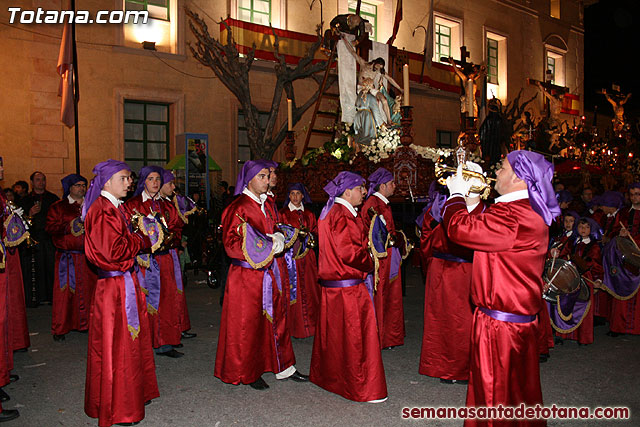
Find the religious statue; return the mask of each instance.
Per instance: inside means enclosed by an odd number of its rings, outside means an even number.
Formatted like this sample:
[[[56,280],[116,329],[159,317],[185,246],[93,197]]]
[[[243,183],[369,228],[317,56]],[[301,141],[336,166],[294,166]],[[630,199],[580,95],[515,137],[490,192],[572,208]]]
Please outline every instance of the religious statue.
[[[333,18],[330,23],[330,28],[325,31],[323,42],[324,49],[330,51],[333,49],[335,43],[334,36],[340,36],[341,33],[351,34],[355,36],[354,46],[356,46],[363,41],[371,30],[371,25],[369,21],[356,14],[341,14]]]
[[[479,138],[481,142],[482,154],[485,164],[492,165],[497,164],[503,154],[507,154],[508,137],[505,131],[505,120],[500,110],[501,106],[500,100],[496,98],[492,98],[488,103],[488,113],[481,125],[479,129]]]
[[[467,64],[467,66],[459,68],[455,61],[452,57],[448,57],[448,61],[452,65],[455,72],[461,80],[463,88],[463,92],[460,98],[461,104],[461,113],[469,117],[478,117],[478,105],[475,98],[475,94],[478,88],[477,81],[486,74],[486,65],[481,65]]]
[[[562,107],[562,102],[564,94],[561,90],[555,90],[551,84],[534,81],[544,96],[548,101],[548,106],[546,124],[546,131],[550,137],[550,143],[547,150],[550,152],[554,152],[558,151],[562,148],[560,142],[562,136],[566,135],[569,127],[566,121],[560,122],[560,115]]]
[[[615,116],[612,120],[614,132],[619,133],[623,131],[625,124],[624,113],[624,109],[623,105],[627,102],[631,95],[631,93],[627,94],[624,98],[616,96],[617,100],[615,100],[609,95],[605,89],[603,89],[602,92],[613,108]]]
[[[377,58],[372,61],[368,62],[361,58],[347,39],[343,36],[342,38],[348,50],[354,57],[360,68],[358,77],[356,105],[356,114],[354,122],[354,130],[356,134],[356,143],[367,144],[377,136],[377,128],[383,125],[387,127],[392,127],[400,124],[400,112],[393,106],[399,103],[401,97],[392,98],[383,84],[383,79],[393,85],[400,93],[404,92],[397,82],[385,72],[385,61],[381,58]]]

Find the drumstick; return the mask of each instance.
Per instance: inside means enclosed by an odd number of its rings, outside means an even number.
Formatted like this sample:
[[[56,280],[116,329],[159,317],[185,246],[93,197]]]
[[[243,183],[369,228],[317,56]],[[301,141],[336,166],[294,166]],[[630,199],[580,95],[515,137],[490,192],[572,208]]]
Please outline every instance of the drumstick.
[[[552,283],[561,270],[565,267],[565,264],[563,264],[556,272],[549,282]],[[550,270],[553,271],[553,269]]]
[[[629,237],[636,248],[636,249],[640,250],[640,248],[636,242],[631,235],[631,234],[628,230],[621,221],[620,225],[621,224],[622,229],[626,230],[628,233],[628,237]]]

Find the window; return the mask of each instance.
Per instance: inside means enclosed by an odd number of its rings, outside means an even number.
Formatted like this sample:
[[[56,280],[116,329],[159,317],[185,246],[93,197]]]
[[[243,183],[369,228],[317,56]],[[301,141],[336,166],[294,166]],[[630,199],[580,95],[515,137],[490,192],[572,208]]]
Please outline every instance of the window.
[[[550,0],[550,16],[557,19],[560,19],[560,0]]]
[[[437,140],[436,138],[436,143],[437,147],[450,148],[454,147],[453,146],[452,142],[454,139],[453,132],[437,130],[436,132]]]
[[[124,159],[135,171],[146,165],[159,165],[163,166],[169,161],[169,104],[130,100],[124,100]]]
[[[550,55],[547,56],[546,77],[546,81],[550,82],[554,84],[555,84],[556,77],[555,79],[556,73],[556,59]]]
[[[447,58],[451,57],[460,60],[460,51],[462,44],[462,21],[456,18],[442,15],[435,11],[434,20],[434,35],[433,33],[434,47],[433,51],[434,55],[433,61],[440,62],[442,57]],[[448,63],[446,60],[444,63]]]
[[[251,159],[250,145],[248,140],[247,129],[245,121],[245,116],[243,110],[239,109],[238,112],[238,143],[237,145],[238,149],[237,158],[238,168],[241,168],[245,162]],[[264,130],[270,114],[269,112],[259,112],[259,122],[262,129]]]
[[[168,21],[170,16],[169,11],[169,0],[125,0],[125,10],[138,11],[148,11],[150,18]]]
[[[360,16],[365,19],[368,20],[372,27],[372,31],[370,35],[371,40],[377,41],[377,6],[363,1],[361,1]],[[349,13],[355,13],[357,5],[357,0],[349,0],[348,5]]]
[[[244,21],[269,26],[271,21],[271,0],[237,0],[238,8],[238,19]]]
[[[445,25],[441,24],[435,24],[435,50],[438,61],[443,57],[451,57],[451,28]]]
[[[494,84],[498,84],[498,41],[490,38],[487,38],[487,73],[488,83]]]
[[[487,65],[487,86],[486,94],[487,100],[494,98],[498,98],[504,103],[507,98],[507,70],[508,66],[507,55],[507,38],[497,33],[486,30],[485,33],[486,44],[485,61]]]

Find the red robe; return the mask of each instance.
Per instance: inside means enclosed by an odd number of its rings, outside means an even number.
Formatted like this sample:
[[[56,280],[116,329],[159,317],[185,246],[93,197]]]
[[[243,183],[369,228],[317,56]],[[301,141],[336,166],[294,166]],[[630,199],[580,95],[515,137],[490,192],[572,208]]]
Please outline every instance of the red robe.
[[[640,290],[631,299],[625,300],[612,299],[610,318],[610,331],[619,333],[640,334]],[[637,244],[640,242],[640,211],[629,208],[620,211],[617,216],[613,228],[613,233],[618,234],[623,223]]]
[[[478,307],[526,316],[535,316],[541,311],[542,299],[542,277],[548,241],[548,228],[540,216],[532,209],[528,199],[523,199],[495,204],[479,215],[468,215],[463,197],[452,197],[445,203],[443,223],[451,241],[475,250],[473,265],[471,293],[472,302]],[[516,323],[497,320],[476,308],[472,329],[471,362],[470,380],[467,395],[467,406],[517,406],[523,403],[530,406],[542,405],[542,395],[540,381],[538,344],[538,319],[525,323]],[[464,424],[503,424],[491,420],[484,422],[470,420]],[[547,424],[543,421],[531,424]]]
[[[353,286],[342,288],[322,287],[321,292],[318,322],[314,339],[310,371],[310,380],[320,387],[354,401],[367,401],[381,399],[388,395],[373,301],[364,282],[366,275],[373,270],[373,262],[367,248],[367,237],[362,221],[356,217],[343,205],[336,202],[323,220],[319,220],[319,276],[321,280],[339,280],[356,279],[363,282]]]
[[[158,348],[165,345],[179,345],[181,340],[181,334],[185,329],[183,323],[186,303],[184,293],[177,285],[174,260],[172,255],[167,249],[152,255],[159,265],[161,286],[157,310],[148,304],[149,318],[153,348]],[[130,212],[135,210],[144,215],[150,214],[152,210],[159,213],[165,219],[169,232],[174,233],[174,240],[180,241],[182,228],[184,224],[180,218],[174,205],[163,199],[142,201],[142,194],[128,200],[125,205]],[[147,268],[140,266],[141,269],[146,278]]]
[[[22,270],[19,252],[17,248],[7,248],[6,263],[6,267],[9,283],[9,321],[10,339],[11,347],[13,351],[30,347],[30,342],[26,311],[25,299]]]
[[[128,327],[125,305],[125,277],[119,276],[98,279],[90,314],[85,397],[85,411],[88,416],[99,419],[99,426],[109,426],[115,423],[137,422],[144,418],[145,402],[159,396],[145,300],[135,274],[131,273],[135,286],[136,302],[140,326],[137,338],[133,339]],[[106,197],[100,196],[91,206],[85,220],[85,252],[89,261],[101,270],[126,272],[133,268],[135,256],[142,250],[151,246],[151,241],[130,232],[128,228],[128,219],[130,215],[122,206],[118,209]]]
[[[4,264],[4,266],[0,265],[0,387],[2,387],[10,382],[10,371],[13,366],[13,353],[10,339],[9,306],[10,297],[9,296],[9,272],[7,266],[7,257],[5,252],[4,244],[0,243],[3,246],[0,249],[0,264]],[[0,222],[0,238],[4,239],[5,233],[4,224],[5,218],[5,200],[4,195],[0,190]],[[0,411],[2,410],[2,406],[0,402]]]
[[[89,311],[95,288],[97,276],[88,263],[84,251],[84,234],[77,236],[72,235],[70,225],[73,220],[81,215],[81,203],[70,204],[67,197],[54,203],[48,210],[45,230],[51,236],[56,252],[52,314],[52,335],[63,335],[72,330],[84,331],[88,329]],[[75,271],[75,292],[67,281],[69,276],[65,277],[64,288],[60,289],[60,278],[58,273],[62,256],[65,251],[70,253]]]
[[[315,331],[320,292],[320,287],[318,281],[318,269],[316,255],[314,250],[310,249],[304,257],[295,261],[296,265],[297,279],[297,297],[296,302],[290,305],[288,319],[291,335],[296,338],[304,338],[312,336]],[[280,211],[281,217],[283,222],[298,228],[302,226],[306,227],[315,236],[317,236],[317,221],[314,214],[308,210],[297,210],[291,211],[289,207],[285,207]]]
[[[257,380],[265,372],[279,373],[296,363],[290,337],[286,323],[286,315],[288,302],[285,286],[279,291],[274,273],[271,267],[272,262],[263,271],[232,264],[229,268],[225,291],[215,365],[214,375],[226,383],[239,384],[249,384]],[[241,222],[239,216],[245,220],[256,230],[264,234],[273,233],[275,225],[271,219],[263,213],[258,203],[243,193],[235,199],[224,211],[222,216],[223,238],[224,248],[231,259],[246,261],[242,248],[243,238],[239,229]],[[263,312],[262,300],[263,290],[263,278],[264,274],[270,274],[272,281],[273,318],[271,322]]]
[[[616,219],[617,215],[608,215],[598,208],[591,217],[601,225],[603,233],[603,239],[605,243],[618,234],[619,229],[616,230]],[[594,316],[603,317],[610,321],[610,318],[613,300],[614,298],[608,293],[604,291],[600,291],[595,293],[592,307]]]
[[[574,256],[582,257],[586,262],[588,270],[580,274],[585,278],[584,283],[589,287],[590,293],[590,300],[591,306],[588,312],[584,316],[582,321],[579,327],[570,333],[557,333],[563,339],[577,340],[579,344],[589,344],[593,343],[594,337],[594,324],[593,319],[594,313],[592,308],[594,299],[597,293],[603,293],[604,291],[595,292],[592,281],[602,280],[604,272],[602,265],[602,258],[600,246],[597,242],[588,245],[582,242],[575,244],[573,241],[566,245],[558,257],[571,260]]]
[[[419,374],[450,380],[468,380],[471,339],[471,330],[474,308],[470,300],[470,294],[473,251],[451,242],[441,224],[431,229],[431,220],[423,222],[421,237],[425,239],[425,248],[427,248],[427,272],[425,288],[424,323],[421,355],[419,369]],[[485,208],[481,202],[471,213],[473,215],[480,214]],[[468,261],[464,262],[453,260],[452,257]]]
[[[379,259],[379,282],[374,296],[374,300],[381,344],[381,348],[404,345],[405,331],[401,275],[400,270],[394,279],[390,279],[391,255],[393,248],[387,248],[387,257]],[[389,205],[374,194],[365,201],[361,210],[362,214],[361,218],[364,222],[365,230],[369,231],[370,223],[369,208],[373,208],[378,214],[383,216],[389,232],[395,235],[396,231],[391,209]]]

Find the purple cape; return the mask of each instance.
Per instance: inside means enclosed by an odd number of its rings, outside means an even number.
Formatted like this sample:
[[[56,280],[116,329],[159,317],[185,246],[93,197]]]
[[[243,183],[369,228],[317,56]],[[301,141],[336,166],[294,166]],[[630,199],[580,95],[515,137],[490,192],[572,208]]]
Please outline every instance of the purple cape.
[[[312,202],[311,198],[304,184],[300,183],[292,183],[288,185],[286,198],[283,207],[287,207],[290,201],[289,193],[294,190],[300,191],[303,195],[303,201],[302,199],[303,204]]]
[[[376,190],[374,189],[378,186],[394,180],[393,174],[387,170],[381,167],[372,173],[368,178],[369,183],[369,187],[367,197],[371,196]]]
[[[137,186],[135,193],[134,191],[134,196],[140,195],[145,189],[145,182],[149,175],[154,172],[158,173],[160,177],[161,183],[161,188],[165,181],[163,180],[164,170],[162,167],[154,165],[148,165],[141,168]]]
[[[335,198],[343,194],[345,190],[354,188],[365,184],[367,182],[361,176],[355,173],[347,171],[341,171],[335,178],[325,185],[324,190],[329,196],[329,198],[322,210],[319,218],[320,220],[324,219],[334,204]]]
[[[95,176],[92,180],[86,194],[82,209],[82,219],[83,221],[90,207],[100,195],[100,193],[107,181],[115,174],[123,170],[131,171],[130,167],[125,162],[109,159],[98,164],[94,167],[93,172]]]
[[[552,164],[544,159],[543,155],[533,152],[521,150],[509,152],[507,158],[516,176],[526,182],[528,191],[530,204],[535,212],[539,214],[547,225],[551,224],[555,218],[561,214],[561,210],[556,199],[552,184],[554,169]]]
[[[263,169],[268,169],[273,166],[275,162],[267,160],[251,160],[244,163],[243,167],[237,177],[235,189],[234,196],[241,194],[251,180]]]
[[[88,182],[86,178],[78,174],[70,174],[61,179],[61,181],[63,188],[63,198],[65,198],[69,195],[70,191],[70,187],[74,185],[79,182],[84,182],[85,184]]]

